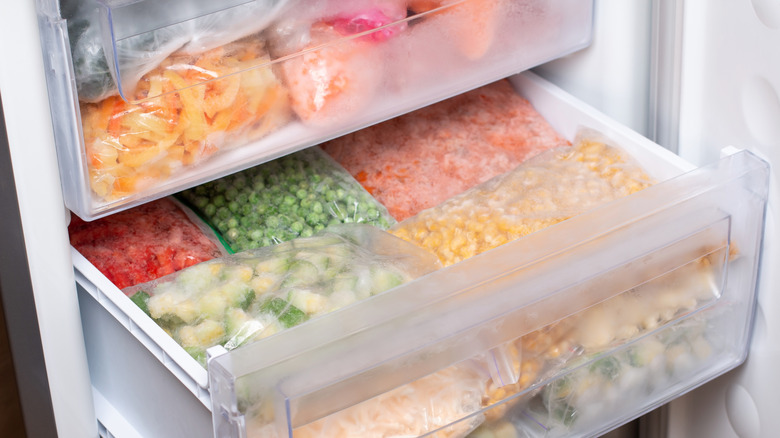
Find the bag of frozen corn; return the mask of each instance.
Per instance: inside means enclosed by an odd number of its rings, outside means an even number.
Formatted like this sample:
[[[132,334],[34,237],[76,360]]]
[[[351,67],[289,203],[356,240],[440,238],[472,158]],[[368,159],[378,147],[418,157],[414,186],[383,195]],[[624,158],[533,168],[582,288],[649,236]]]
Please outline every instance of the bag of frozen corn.
[[[393,288],[442,267],[433,255],[372,226],[361,224],[351,224],[331,227],[311,237],[296,239],[273,246],[238,253],[210,260],[147,283],[128,288],[123,291],[198,361],[205,366],[207,348],[220,344],[229,350],[302,323],[309,319],[338,309]]]
[[[573,146],[548,150],[524,162],[510,172],[495,177],[432,208],[424,210],[390,228],[392,233],[435,253],[445,266],[453,264],[513,240],[562,221],[600,205],[643,189],[652,184],[650,177],[623,151],[604,142],[583,137],[575,141]]]

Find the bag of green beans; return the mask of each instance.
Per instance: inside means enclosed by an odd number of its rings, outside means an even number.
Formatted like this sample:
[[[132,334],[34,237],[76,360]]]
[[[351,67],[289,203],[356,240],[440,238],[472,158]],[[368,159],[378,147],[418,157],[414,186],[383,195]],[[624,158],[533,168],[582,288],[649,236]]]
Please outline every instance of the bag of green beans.
[[[209,223],[221,236],[229,251],[236,252],[273,245],[300,237],[308,237],[332,225],[346,223],[364,223],[386,230],[397,222],[389,214],[386,208],[375,199],[341,166],[317,147],[303,150],[226,177],[207,183],[180,193],[177,197],[187,204]]]

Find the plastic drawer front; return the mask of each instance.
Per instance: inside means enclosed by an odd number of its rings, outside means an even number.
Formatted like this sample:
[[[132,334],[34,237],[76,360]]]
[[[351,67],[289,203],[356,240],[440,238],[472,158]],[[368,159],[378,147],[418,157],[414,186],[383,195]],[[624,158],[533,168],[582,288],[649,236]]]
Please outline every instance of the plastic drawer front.
[[[560,133],[572,139],[579,126],[594,128],[628,151],[661,183],[630,196],[443,269],[365,301],[224,354],[214,348],[208,373],[91,265],[74,250],[93,383],[97,392],[144,436],[174,436],[185,430],[189,435],[254,436],[312,436],[327,427],[345,427],[345,418],[365,418],[403,395],[429,406],[449,406],[451,410],[439,412],[440,423],[415,421],[407,435],[458,436],[479,426],[472,436],[521,436],[596,435],[615,427],[741,364],[747,353],[755,302],[754,295],[768,181],[768,166],[748,152],[734,152],[711,166],[695,169],[671,153],[611,121],[531,73],[511,78],[516,87]],[[438,384],[450,390],[436,398],[429,391]]]
[[[88,221],[241,170],[516,73],[587,46],[591,38],[593,1],[573,0],[442,0],[426,1],[236,0],[218,3],[188,0],[144,1],[81,0],[47,0],[40,9],[52,108],[66,207]]]

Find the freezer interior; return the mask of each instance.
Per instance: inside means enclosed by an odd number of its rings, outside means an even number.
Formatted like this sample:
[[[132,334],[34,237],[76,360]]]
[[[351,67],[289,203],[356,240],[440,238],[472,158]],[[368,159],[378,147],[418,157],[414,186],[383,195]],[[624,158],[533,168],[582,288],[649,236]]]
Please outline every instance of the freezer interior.
[[[657,183],[521,238],[429,273],[392,289],[229,351],[220,345],[209,349],[207,369],[74,249],[74,258],[93,386],[100,402],[99,417],[108,430],[133,429],[138,435],[186,433],[199,436],[336,436],[352,427],[377,427],[380,433],[403,433],[409,436],[595,436],[623,424],[741,364],[746,356],[754,314],[756,281],[768,182],[767,164],[747,151],[725,150],[722,160],[700,169],[606,117],[531,72],[511,77],[515,92],[528,99],[552,126],[573,143],[583,128],[627,152]],[[166,390],[151,394],[149,383]]]

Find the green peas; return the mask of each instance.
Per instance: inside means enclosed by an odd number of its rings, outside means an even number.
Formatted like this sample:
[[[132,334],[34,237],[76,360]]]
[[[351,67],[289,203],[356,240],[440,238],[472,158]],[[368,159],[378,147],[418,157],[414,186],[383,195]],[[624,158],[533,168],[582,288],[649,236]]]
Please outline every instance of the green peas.
[[[342,223],[361,222],[381,226],[380,220],[384,219],[385,228],[389,227],[390,218],[382,206],[375,200],[342,168],[317,148],[298,152],[183,192],[179,195],[196,209],[221,232],[230,243],[232,249],[237,251],[275,244],[302,236],[308,237],[328,226]]]
[[[296,221],[291,224],[290,227],[293,231],[299,234],[303,230],[304,226],[304,223],[300,221]]]
[[[225,192],[225,198],[229,201],[236,199],[238,195],[238,189],[234,186],[230,186]]]
[[[227,220],[231,215],[231,213],[229,209],[225,207],[220,207],[217,209],[216,216],[217,218]]]
[[[271,216],[267,218],[265,223],[268,228],[278,228],[280,223],[279,218],[278,216]]]
[[[230,228],[226,234],[227,239],[232,240],[230,241],[235,241],[239,238],[240,234],[237,228]]]

